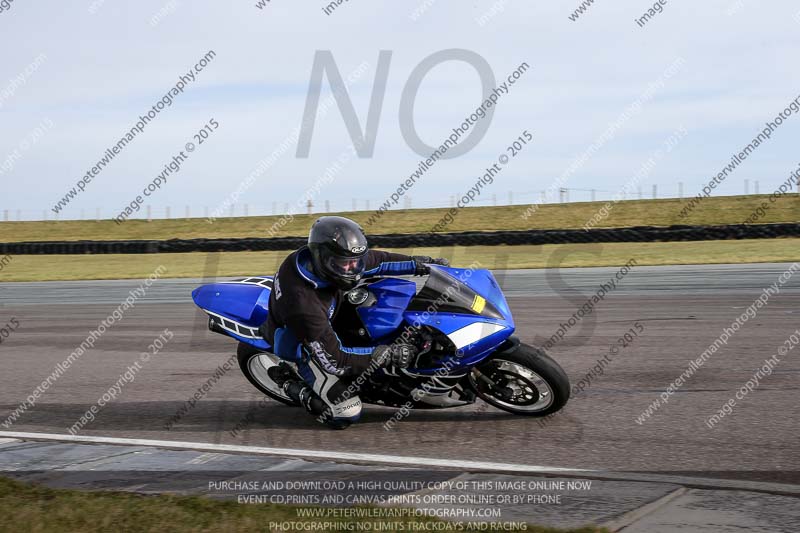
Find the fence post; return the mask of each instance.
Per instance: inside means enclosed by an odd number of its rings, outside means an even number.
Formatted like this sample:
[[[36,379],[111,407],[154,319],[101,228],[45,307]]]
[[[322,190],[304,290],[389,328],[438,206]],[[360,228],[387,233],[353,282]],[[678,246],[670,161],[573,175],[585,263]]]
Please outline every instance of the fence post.
[[[165,209],[165,217],[166,219],[170,219],[171,213],[171,209],[168,205]]]
[[[657,186],[658,185],[654,184],[652,186],[652,198],[655,199],[657,198]]]
[[[683,182],[678,182],[679,196],[679,198],[683,198]]]
[[[152,210],[151,205],[148,205],[147,208],[147,221],[150,222],[152,221]]]
[[[749,193],[749,179],[744,179],[744,191],[745,195],[748,195]]]

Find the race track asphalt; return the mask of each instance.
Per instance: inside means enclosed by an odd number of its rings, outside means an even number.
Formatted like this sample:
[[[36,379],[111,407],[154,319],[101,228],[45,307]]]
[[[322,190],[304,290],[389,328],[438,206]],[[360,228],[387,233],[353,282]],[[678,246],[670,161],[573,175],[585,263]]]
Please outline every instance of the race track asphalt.
[[[637,267],[549,352],[567,371],[573,384],[579,382],[638,320],[644,331],[613,358],[603,371],[557,415],[542,425],[535,419],[510,415],[480,403],[465,408],[414,412],[388,432],[382,425],[395,411],[367,406],[361,421],[346,431],[327,430],[302,411],[270,401],[260,405],[262,397],[234,366],[171,430],[164,427],[181,407],[235,351],[235,342],[205,329],[205,318],[193,305],[189,293],[201,280],[161,280],[48,390],[35,405],[5,430],[64,434],[112,385],[166,327],[175,335],[159,355],[154,356],[80,434],[475,460],[620,471],[696,473],[700,475],[800,483],[800,379],[799,346],[791,352],[712,429],[704,422],[727,402],[800,325],[800,272],[796,272],[743,327],[647,420],[638,424],[635,419],[769,286],[791,265],[785,264]],[[20,326],[0,346],[0,424],[142,280],[0,284],[0,327],[14,317]],[[616,268],[508,271],[496,273],[505,289],[523,342],[541,344],[616,272]],[[249,416],[253,421],[236,437],[230,431]]]

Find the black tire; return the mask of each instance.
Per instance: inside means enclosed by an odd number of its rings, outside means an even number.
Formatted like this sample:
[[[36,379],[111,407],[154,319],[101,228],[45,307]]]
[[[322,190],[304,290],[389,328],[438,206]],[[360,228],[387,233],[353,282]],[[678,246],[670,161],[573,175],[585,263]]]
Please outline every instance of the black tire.
[[[501,382],[508,377],[513,379],[515,372],[501,368],[517,366],[526,368],[546,383],[547,387],[541,386],[542,391],[534,384],[541,381],[518,374],[518,382],[525,390],[532,389],[533,403],[523,404],[523,398],[518,399],[519,403],[512,401],[504,401],[492,394],[492,387],[483,381],[472,371],[468,376],[467,382],[481,399],[493,406],[514,414],[535,417],[542,417],[557,412],[566,404],[570,396],[570,387],[569,378],[561,367],[542,349],[524,344],[519,344],[515,349],[496,353],[476,367],[479,372],[497,377]],[[542,402],[542,407],[536,410],[536,404]],[[549,395],[549,404],[544,398]],[[511,363],[504,366],[502,362]],[[542,392],[546,393],[543,397]]]
[[[240,342],[237,351],[237,357],[241,371],[250,383],[267,396],[279,402],[292,406],[300,406],[300,404],[289,397],[281,396],[266,387],[254,373],[258,364],[265,371],[264,365],[255,359],[259,356],[267,353],[252,346],[245,343]]]

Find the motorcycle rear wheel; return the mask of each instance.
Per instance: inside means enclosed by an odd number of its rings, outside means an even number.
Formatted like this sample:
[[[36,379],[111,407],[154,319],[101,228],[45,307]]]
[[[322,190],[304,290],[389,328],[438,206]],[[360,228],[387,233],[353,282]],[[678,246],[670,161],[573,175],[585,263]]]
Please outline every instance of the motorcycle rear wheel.
[[[569,379],[563,369],[541,349],[520,343],[513,351],[498,352],[476,367],[468,376],[468,383],[481,399],[493,406],[513,414],[536,417],[542,417],[557,412],[567,403],[570,395]]]
[[[267,396],[275,400],[290,406],[299,406],[300,404],[285,394],[269,376],[267,372],[268,368],[279,364],[282,360],[277,356],[271,353],[259,350],[245,343],[240,342],[237,351],[237,357],[241,371],[250,383]]]

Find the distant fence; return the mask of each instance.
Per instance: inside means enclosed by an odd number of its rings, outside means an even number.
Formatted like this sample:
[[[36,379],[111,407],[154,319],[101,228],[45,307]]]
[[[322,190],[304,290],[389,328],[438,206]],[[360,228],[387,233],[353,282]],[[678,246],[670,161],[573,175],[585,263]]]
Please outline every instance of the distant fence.
[[[515,206],[525,208],[530,205],[550,205],[581,202],[654,199],[677,199],[686,198],[684,191],[695,193],[701,189],[703,183],[691,184],[685,189],[683,181],[665,184],[637,185],[635,191],[625,187],[615,190],[572,188],[562,187],[555,191],[510,191],[489,194],[471,201],[470,206]],[[274,201],[268,204],[244,203],[231,204],[221,213],[214,214],[215,208],[205,205],[144,206],[130,218],[133,220],[149,220],[185,218],[218,218],[258,216],[279,216],[290,213],[293,205],[288,202]],[[117,216],[118,210],[109,214],[109,208],[69,206],[56,215],[50,209],[38,210],[14,208],[0,208],[0,221],[45,220],[94,220],[99,221]],[[340,214],[346,212],[372,212],[384,203],[385,197],[377,198],[339,198],[332,201],[328,199],[300,207],[292,214]],[[424,197],[412,197],[410,192],[403,195],[401,201],[390,209],[423,209],[457,207],[458,195],[428,195]],[[781,184],[776,179],[765,182],[766,187],[761,187],[758,179],[743,179],[741,189],[728,181],[729,191],[736,196],[741,195],[760,194],[760,190],[770,193]]]
[[[465,246],[526,245],[588,243],[695,241],[800,237],[800,223],[703,226],[688,226],[682,225],[663,227],[643,226],[626,228],[555,230],[529,230],[515,231],[372,235],[368,238],[372,247],[391,248]],[[285,237],[279,238],[181,239],[163,240],[85,241],[33,242],[0,243],[0,254],[18,255],[53,254],[127,254],[290,250],[298,248],[306,243],[306,237]]]

